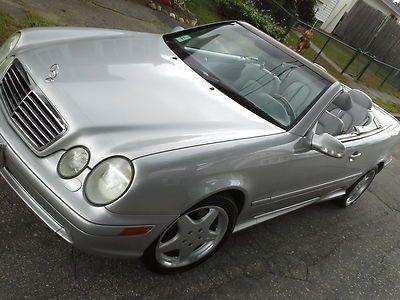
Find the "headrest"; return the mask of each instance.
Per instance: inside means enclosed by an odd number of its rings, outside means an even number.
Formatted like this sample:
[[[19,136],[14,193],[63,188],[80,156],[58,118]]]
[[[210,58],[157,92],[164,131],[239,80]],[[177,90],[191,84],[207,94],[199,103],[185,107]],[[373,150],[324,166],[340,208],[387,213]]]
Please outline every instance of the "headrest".
[[[348,93],[350,96],[352,101],[353,101],[359,105],[367,109],[371,109],[372,105],[372,100],[368,95],[363,92],[359,90],[354,89],[348,92]]]
[[[341,110],[345,110],[346,111],[350,109],[351,109],[352,105],[351,98],[348,92],[343,91],[341,94],[339,94],[333,102],[333,104],[340,108]]]
[[[331,113],[327,111],[325,111],[319,120],[316,132],[318,134],[326,133],[330,134],[334,136],[341,134],[344,130],[344,124],[342,120],[335,116]]]

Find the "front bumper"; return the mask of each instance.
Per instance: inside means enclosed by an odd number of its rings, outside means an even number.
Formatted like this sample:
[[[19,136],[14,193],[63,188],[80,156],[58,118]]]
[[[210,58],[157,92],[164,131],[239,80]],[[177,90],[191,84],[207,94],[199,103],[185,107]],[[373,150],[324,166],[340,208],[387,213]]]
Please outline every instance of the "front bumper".
[[[105,256],[124,257],[140,257],[148,246],[153,242],[170,223],[174,220],[175,216],[128,216],[131,221],[123,225],[107,225],[94,223],[86,219],[74,211],[31,170],[10,146],[0,132],[0,173],[6,181],[35,214],[52,230],[65,240],[83,251],[97,255]],[[130,236],[119,236],[119,234],[124,228],[150,224],[155,226],[148,234]],[[115,214],[116,223],[121,223],[121,215]],[[114,216],[107,211],[107,219]],[[27,152],[23,154],[35,156],[31,153]],[[124,223],[128,217],[124,216]],[[41,158],[36,158],[36,160],[41,160]],[[74,197],[73,192],[70,197]]]

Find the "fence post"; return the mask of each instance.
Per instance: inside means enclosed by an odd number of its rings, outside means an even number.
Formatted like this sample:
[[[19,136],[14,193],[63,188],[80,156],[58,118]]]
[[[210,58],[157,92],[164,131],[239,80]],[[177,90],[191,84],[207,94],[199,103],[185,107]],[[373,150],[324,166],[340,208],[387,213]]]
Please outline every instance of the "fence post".
[[[289,34],[292,29],[298,21],[297,16],[297,14],[295,15],[290,14],[290,18],[289,22],[286,27],[285,37]]]
[[[363,75],[370,66],[375,59],[376,58],[372,56],[369,61],[365,66],[357,77],[357,80],[360,80]]]
[[[381,88],[384,84],[391,76],[395,70],[393,68],[384,79],[380,85]]]
[[[322,48],[321,48],[319,52],[316,56],[313,61],[315,63],[320,55],[321,55],[323,51],[326,47],[332,38],[333,37],[329,36]]]
[[[341,73],[341,74],[345,73],[345,72],[355,60],[358,56],[358,55],[362,53],[362,52],[359,48],[352,57],[347,64],[343,69]]]

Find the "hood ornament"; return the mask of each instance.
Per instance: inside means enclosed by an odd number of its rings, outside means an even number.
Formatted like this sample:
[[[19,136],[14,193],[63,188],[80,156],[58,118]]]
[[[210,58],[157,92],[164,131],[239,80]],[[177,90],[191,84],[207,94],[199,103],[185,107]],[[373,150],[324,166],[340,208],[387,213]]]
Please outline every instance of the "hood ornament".
[[[50,68],[50,70],[48,76],[45,80],[46,82],[50,82],[49,83],[54,81],[57,76],[59,72],[59,68],[60,69],[58,64],[53,64]]]

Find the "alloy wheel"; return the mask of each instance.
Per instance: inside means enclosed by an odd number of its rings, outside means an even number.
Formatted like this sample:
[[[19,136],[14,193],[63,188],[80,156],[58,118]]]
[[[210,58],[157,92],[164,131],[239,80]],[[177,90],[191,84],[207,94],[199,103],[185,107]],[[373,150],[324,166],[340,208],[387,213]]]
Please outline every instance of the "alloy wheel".
[[[218,206],[204,206],[195,209],[179,217],[164,233],[159,240],[155,250],[156,258],[159,264],[166,268],[180,268],[195,263],[213,251],[219,244],[223,238],[228,228],[229,220],[228,215],[224,209]]]
[[[361,179],[347,196],[346,201],[346,206],[350,205],[354,202],[362,195],[372,182],[376,174],[376,170],[371,170]]]

